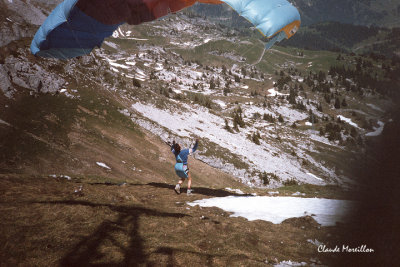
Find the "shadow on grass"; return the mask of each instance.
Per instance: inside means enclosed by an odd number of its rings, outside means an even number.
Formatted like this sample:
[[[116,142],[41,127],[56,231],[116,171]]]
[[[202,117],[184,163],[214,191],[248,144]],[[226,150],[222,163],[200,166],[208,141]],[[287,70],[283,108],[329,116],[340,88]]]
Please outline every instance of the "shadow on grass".
[[[36,202],[34,203],[62,205],[80,205],[92,207],[106,207],[111,210],[119,213],[118,217],[115,221],[106,220],[101,223],[94,232],[89,235],[84,237],[75,247],[60,260],[60,266],[67,266],[137,266],[146,263],[147,257],[143,250],[143,240],[138,232],[139,226],[138,220],[140,216],[145,215],[149,216],[181,218],[187,216],[180,213],[167,213],[141,207],[133,206],[116,206],[108,204],[94,203],[86,201],[78,201],[70,200],[68,201],[52,201]]]
[[[251,196],[251,194],[240,194],[233,192],[226,191],[222,189],[214,189],[202,187],[193,187],[193,193],[212,197],[216,197],[237,196]],[[172,185],[163,183],[155,183],[154,182],[146,184],[155,187],[169,189],[173,190],[175,186],[176,185]],[[186,193],[186,189],[181,190],[181,192]]]
[[[242,254],[236,254],[232,255],[223,253],[217,253],[211,254],[179,249],[175,248],[167,247],[160,247],[151,254],[156,254],[163,255],[167,257],[166,263],[163,263],[163,266],[175,266],[174,258],[177,255],[186,255],[183,257],[194,258],[200,258],[204,265],[205,266],[215,266],[215,259],[218,258],[224,262],[224,266],[245,266],[249,264],[254,265],[264,265],[265,262],[252,259],[246,255]]]

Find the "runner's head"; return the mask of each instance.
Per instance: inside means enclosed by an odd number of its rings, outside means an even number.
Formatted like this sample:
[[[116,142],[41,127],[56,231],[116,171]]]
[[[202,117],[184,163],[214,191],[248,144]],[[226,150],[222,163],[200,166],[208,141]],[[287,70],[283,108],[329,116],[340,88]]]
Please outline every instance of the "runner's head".
[[[173,150],[174,149],[176,154],[179,154],[181,150],[181,148],[179,144],[177,143],[176,142],[173,146]]]

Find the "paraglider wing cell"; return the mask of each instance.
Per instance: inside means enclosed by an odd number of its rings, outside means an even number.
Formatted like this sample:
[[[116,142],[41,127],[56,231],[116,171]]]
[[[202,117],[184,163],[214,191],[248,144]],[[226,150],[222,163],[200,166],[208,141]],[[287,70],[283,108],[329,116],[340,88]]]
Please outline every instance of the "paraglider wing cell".
[[[285,31],[287,38],[291,37],[297,29],[291,34],[290,32],[294,27],[298,28],[300,25],[300,15],[297,9],[286,0],[267,0],[269,1],[261,0],[222,0],[226,3],[242,16],[252,23],[264,36],[271,37],[281,31]]]

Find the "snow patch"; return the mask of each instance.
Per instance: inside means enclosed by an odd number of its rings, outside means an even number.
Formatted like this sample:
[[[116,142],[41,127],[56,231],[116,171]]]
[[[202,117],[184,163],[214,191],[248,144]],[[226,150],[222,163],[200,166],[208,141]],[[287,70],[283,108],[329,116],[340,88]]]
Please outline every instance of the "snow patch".
[[[221,100],[217,100],[213,102],[217,103],[216,104],[220,105],[221,108],[226,108],[227,106],[225,102]]]
[[[118,49],[118,46],[114,43],[107,41],[102,42],[110,47],[115,48],[113,49]]]
[[[379,136],[382,132],[385,124],[381,121],[378,121],[378,123],[379,127],[374,127],[374,129],[375,131],[367,133],[366,136]]]
[[[324,244],[316,239],[315,240],[309,239],[308,239],[307,242],[308,242],[318,247],[319,246]]]
[[[231,192],[235,192],[233,193],[244,195],[245,193],[239,189],[233,189],[228,187],[226,188],[225,189]]]
[[[110,61],[109,62],[109,63],[111,66],[125,69],[129,69],[131,67],[121,64]]]
[[[371,108],[376,110],[379,111],[383,112],[383,110],[375,105],[373,104],[365,104],[370,107],[371,107]]]
[[[292,266],[296,267],[301,266],[307,266],[307,263],[305,262],[293,262],[290,260],[286,261],[283,261],[279,263],[274,265],[274,267],[285,267]]]
[[[97,165],[106,169],[111,170],[111,168],[104,163],[100,162],[96,162]]]
[[[272,89],[268,89],[269,94],[267,95],[270,96],[274,96],[281,95],[286,96],[290,94],[285,94],[281,93],[276,90],[274,89],[276,88],[270,88]]]
[[[51,174],[53,175],[49,175],[49,177],[56,178],[62,178],[67,180],[71,180],[71,177],[67,175],[61,175]]]
[[[202,207],[217,207],[232,213],[231,217],[244,217],[250,221],[257,220],[262,220],[269,221],[275,224],[279,224],[289,218],[300,217],[311,214],[316,221],[323,226],[333,226],[338,222],[346,223],[348,216],[353,210],[355,206],[354,201],[317,198],[280,197],[256,196],[240,197],[236,196],[230,196],[226,197],[219,197],[193,201],[187,204],[193,206],[198,205]]]
[[[313,174],[308,172],[307,174],[314,178],[318,180],[322,181],[324,180],[320,178]]]
[[[338,118],[343,121],[344,121],[350,125],[352,126],[360,129],[360,128],[356,123],[352,122],[353,121],[349,118],[347,118],[341,115],[338,115],[337,118]]]
[[[12,126],[10,124],[5,121],[1,119],[0,120],[0,124],[4,124],[8,126]]]

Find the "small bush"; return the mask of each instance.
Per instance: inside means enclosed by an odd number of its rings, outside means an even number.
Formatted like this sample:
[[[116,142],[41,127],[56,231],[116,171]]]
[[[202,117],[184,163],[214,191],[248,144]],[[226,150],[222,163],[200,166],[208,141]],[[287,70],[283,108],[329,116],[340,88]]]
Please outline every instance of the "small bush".
[[[291,178],[292,179],[289,179],[283,182],[283,183],[285,186],[289,186],[298,185],[298,183],[295,179]]]
[[[133,78],[132,81],[133,86],[140,88],[141,86],[141,84],[139,80],[135,78]]]
[[[276,174],[272,173],[266,173],[264,170],[264,172],[259,174],[260,180],[264,183],[262,184],[267,185],[269,184],[271,179],[278,181],[279,181],[279,178]]]

